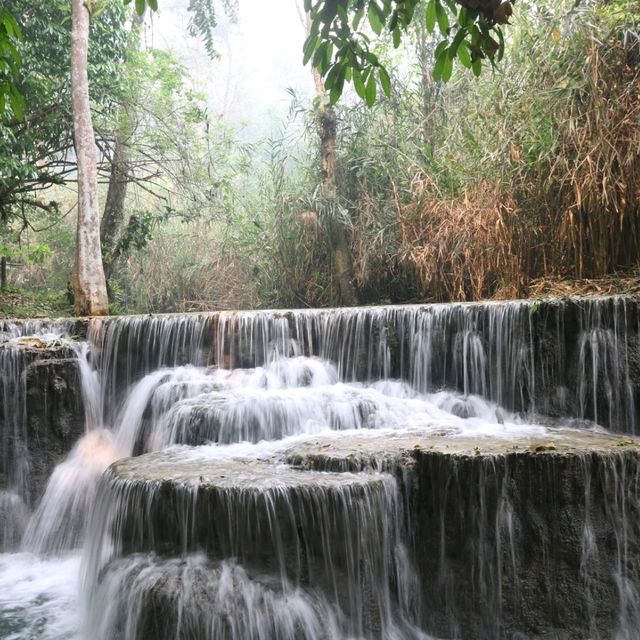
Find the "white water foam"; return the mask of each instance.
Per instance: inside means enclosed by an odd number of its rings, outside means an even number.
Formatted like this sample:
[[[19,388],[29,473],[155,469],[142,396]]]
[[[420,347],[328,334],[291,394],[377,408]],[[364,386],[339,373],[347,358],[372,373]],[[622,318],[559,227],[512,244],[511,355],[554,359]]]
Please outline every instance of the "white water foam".
[[[78,554],[57,558],[44,559],[28,553],[0,554],[0,639],[9,640],[78,640],[80,636],[80,614],[78,600],[78,574],[80,559]]]

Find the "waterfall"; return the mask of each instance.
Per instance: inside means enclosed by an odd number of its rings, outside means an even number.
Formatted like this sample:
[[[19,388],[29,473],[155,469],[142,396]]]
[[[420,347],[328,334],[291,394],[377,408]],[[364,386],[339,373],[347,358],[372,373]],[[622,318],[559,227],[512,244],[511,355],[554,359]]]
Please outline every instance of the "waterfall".
[[[403,378],[418,392],[426,393],[453,388],[465,395],[477,394],[508,410],[564,416],[569,415],[598,422],[609,428],[632,433],[636,432],[638,392],[632,381],[632,370],[638,367],[637,345],[640,328],[637,306],[622,297],[590,300],[567,300],[541,304],[534,301],[401,306],[318,310],[227,312],[182,316],[134,317],[92,321],[91,339],[102,376],[104,400],[110,411],[119,406],[129,386],[157,368],[190,364],[196,366],[214,365],[224,369],[257,368],[279,358],[314,356],[335,364],[340,381],[349,382]]]
[[[275,637],[264,633],[273,623],[271,608],[247,612],[243,595],[247,579],[236,585],[225,585],[219,575],[229,571],[242,576],[246,571],[259,576],[253,591],[267,581],[281,600],[301,599],[308,609],[313,600],[309,587],[316,591],[314,607],[332,613],[319,627],[317,614],[296,621],[299,627],[288,627],[292,621],[281,611],[276,613],[277,619],[285,615],[284,637],[326,637],[326,622],[339,631],[334,637],[362,636],[373,631],[389,638],[402,627],[402,637],[425,637],[412,625],[408,603],[399,600],[391,590],[391,576],[411,569],[397,563],[400,518],[395,481],[391,475],[299,472],[265,463],[228,462],[212,464],[175,453],[161,455],[151,454],[121,463],[115,475],[104,475],[91,528],[91,544],[86,547],[86,590],[89,594],[89,611],[99,611],[95,604],[103,598],[101,576],[106,567],[114,567],[110,580],[120,580],[123,589],[131,577],[131,561],[113,563],[113,559],[134,557],[134,567],[141,562],[141,553],[177,546],[182,552],[183,570],[199,563],[192,554],[203,551],[212,567],[210,588],[202,597],[219,598],[221,589],[233,589],[228,618],[191,602],[186,607],[197,615],[191,623],[204,630],[196,637],[229,639]],[[160,572],[174,573],[180,565],[177,561],[161,567],[155,558],[145,559],[154,569],[137,588],[148,597],[134,603],[137,616],[146,616],[143,610],[158,605],[154,598],[174,598],[177,594],[153,592]],[[113,625],[105,624],[102,615],[90,625],[93,633],[103,626],[104,639],[113,637]],[[175,630],[180,621],[168,619],[161,637],[190,637]],[[167,523],[178,517],[182,524],[177,541]],[[160,479],[169,468],[180,480],[168,483]],[[205,475],[207,484],[201,489],[188,480],[190,473],[193,481]],[[229,621],[254,620],[252,628]],[[130,620],[136,618],[130,609],[123,614]],[[400,575],[403,583],[413,579]]]
[[[19,540],[28,516],[28,509],[32,501],[30,475],[30,457],[28,447],[29,440],[27,432],[27,377],[28,367],[38,356],[38,351],[48,344],[58,345],[61,337],[68,334],[71,322],[56,323],[32,321],[0,322],[0,442],[1,446],[0,473],[0,513],[2,517],[0,528],[0,550],[14,546]]]
[[[636,398],[630,372],[631,360],[634,356],[632,349],[637,349],[637,327],[630,326],[631,322],[625,299],[614,300],[612,307],[602,305],[594,305],[588,308],[583,318],[578,343],[579,358],[578,363],[578,387],[577,392],[580,417],[587,417],[607,425],[626,425],[626,431],[636,433],[637,420],[636,413]],[[635,327],[636,333],[635,343],[629,339]]]
[[[393,306],[346,309],[224,312],[90,319],[84,337],[63,338],[77,329],[69,323],[0,323],[0,437],[3,445],[0,472],[0,544],[23,552],[0,556],[0,565],[17,577],[0,596],[0,629],[23,592],[28,601],[14,625],[29,638],[44,619],[44,638],[209,639],[409,640],[430,638],[597,637],[631,640],[640,623],[638,499],[639,443],[628,435],[636,432],[640,383],[640,318],[637,302],[620,297],[594,300]],[[44,443],[33,437],[36,388],[48,371],[32,369],[51,346],[73,359],[78,384],[65,390],[80,397],[82,429],[39,496],[31,479]],[[80,571],[82,597],[74,598],[72,631],[61,623],[57,608],[69,605],[69,594],[51,574]]]

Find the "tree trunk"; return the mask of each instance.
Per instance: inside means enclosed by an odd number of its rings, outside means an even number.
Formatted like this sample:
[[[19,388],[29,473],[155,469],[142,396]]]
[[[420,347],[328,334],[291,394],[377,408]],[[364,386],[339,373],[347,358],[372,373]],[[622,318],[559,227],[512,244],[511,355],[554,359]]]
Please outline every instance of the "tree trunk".
[[[329,222],[329,234],[331,250],[332,271],[336,281],[338,292],[338,304],[350,306],[356,305],[358,301],[356,293],[352,283],[353,273],[353,261],[348,230],[334,217]],[[336,116],[335,111],[331,105],[321,104],[317,116],[317,128],[320,140],[321,158],[321,169],[322,183],[325,196],[335,199],[337,195],[336,174]]]
[[[78,210],[76,252],[73,280],[75,311],[76,315],[103,315],[108,313],[108,303],[105,278],[102,261],[100,235],[100,218],[98,198],[97,163],[97,153],[90,109],[87,59],[90,21],[90,16],[83,0],[72,0],[71,65],[71,78],[74,142],[77,160],[78,188]]]
[[[324,194],[330,198],[336,199],[337,194],[336,175],[336,142],[337,126],[335,109],[330,105],[326,103],[326,95],[322,79],[318,71],[313,67],[313,76],[319,104],[316,120],[317,129],[320,140],[321,160],[321,177]],[[335,217],[329,221],[329,236],[331,247],[331,253],[332,271],[336,281],[338,290],[338,304],[349,306],[358,305],[358,298],[352,282],[353,278],[353,259],[348,230]],[[307,30],[310,26],[308,14],[307,16]]]
[[[124,210],[129,178],[129,163],[128,150],[123,140],[122,132],[116,133],[109,183],[101,225],[102,250],[105,278],[108,284],[116,257],[115,251],[124,220]]]
[[[5,291],[7,287],[7,259],[4,255],[0,257],[0,289]],[[6,208],[3,205],[0,215],[0,219],[3,232],[6,230],[7,220],[8,217]]]
[[[135,126],[135,120],[131,105],[123,104],[122,111],[125,115],[116,132],[109,183],[101,225],[102,253],[104,265],[105,277],[108,285],[117,256],[115,250],[124,224],[126,195],[130,178],[130,160],[128,144],[134,132]],[[139,46],[139,33],[144,21],[144,15],[139,15],[134,9],[131,29],[125,55],[129,57]]]

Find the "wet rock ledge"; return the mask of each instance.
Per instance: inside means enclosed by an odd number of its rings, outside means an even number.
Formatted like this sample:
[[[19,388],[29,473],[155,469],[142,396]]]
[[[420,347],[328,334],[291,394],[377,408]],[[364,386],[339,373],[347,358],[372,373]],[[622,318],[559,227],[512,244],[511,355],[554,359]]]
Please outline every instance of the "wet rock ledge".
[[[31,482],[31,497],[33,504],[44,490],[47,482],[56,465],[61,462],[84,432],[85,428],[85,419],[80,376],[76,354],[67,348],[39,350],[33,356],[26,369],[26,401],[27,447],[29,454]]]
[[[119,550],[109,567],[116,566],[120,558],[150,552],[170,557],[204,552],[215,572],[220,562],[231,561],[239,563],[243,570],[279,585],[283,581],[295,588],[308,586],[328,601],[338,605],[354,625],[347,631],[360,637],[365,630],[380,630],[390,613],[387,602],[383,608],[373,595],[378,585],[387,582],[393,560],[390,550],[397,537],[396,513],[397,489],[395,479],[386,473],[334,473],[297,470],[277,460],[242,459],[236,460],[204,460],[183,449],[143,455],[114,463],[103,479],[99,493],[105,519],[98,522],[96,529],[107,534],[107,539],[97,540],[98,548],[112,548],[111,540]],[[165,602],[167,625],[158,638],[170,638],[176,612],[169,605],[174,595],[153,589],[140,608],[145,612]],[[103,574],[102,567],[93,567],[95,576]]]
[[[325,439],[288,451],[288,460],[300,468],[357,470],[372,465],[394,472],[402,481],[411,550],[422,588],[422,614],[426,630],[441,637],[482,638],[541,638],[568,639],[633,637],[639,625],[633,595],[640,586],[640,440],[623,436],[573,430],[550,430],[545,436],[533,438],[453,438],[442,436],[397,435],[384,438]]]
[[[25,477],[27,498],[33,505],[42,493],[49,477],[55,466],[62,461],[84,430],[84,411],[80,376],[76,353],[68,346],[46,346],[37,339],[25,338],[23,343],[0,344],[0,361],[2,365],[0,375],[0,443],[2,447],[0,457],[0,488],[13,485],[16,477]],[[22,464],[24,469],[15,469],[18,463]]]
[[[245,565],[268,572],[284,567],[291,581],[317,586],[342,602],[353,592],[353,567],[377,567],[375,572],[360,576],[359,591],[366,594],[381,588],[377,581],[392,574],[383,566],[395,534],[406,539],[419,584],[421,627],[437,636],[451,638],[608,638],[637,626],[634,591],[640,588],[640,440],[623,436],[573,430],[549,430],[542,438],[453,438],[444,433],[361,434],[315,438],[271,459],[226,461],[204,458],[202,450],[183,449],[124,460],[113,465],[102,483],[103,500],[118,503],[115,535],[122,555],[151,550],[166,556],[179,556],[187,551],[204,551],[210,558],[240,558]],[[380,628],[372,621],[366,629]]]

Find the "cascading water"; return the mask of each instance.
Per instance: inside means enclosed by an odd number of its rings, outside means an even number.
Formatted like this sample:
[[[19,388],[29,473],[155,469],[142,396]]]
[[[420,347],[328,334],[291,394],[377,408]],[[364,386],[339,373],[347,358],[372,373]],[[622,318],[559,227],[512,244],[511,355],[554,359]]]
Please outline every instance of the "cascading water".
[[[541,637],[562,627],[562,620],[536,624],[535,588],[541,589],[540,608],[565,597],[554,554],[567,537],[575,540],[577,562],[556,559],[575,580],[586,610],[591,636],[630,640],[638,627],[640,532],[632,519],[639,511],[634,457],[609,453],[636,442],[607,435],[594,423],[632,434],[637,424],[640,319],[637,306],[622,298],[540,305],[527,302],[271,312],[246,312],[91,320],[86,341],[74,345],[83,395],[85,433],[52,474],[43,496],[30,516],[26,470],[15,464],[0,494],[0,515],[7,513],[0,531],[8,545],[21,539],[22,554],[0,555],[2,571],[15,577],[0,596],[0,637],[167,639],[369,639]],[[25,376],[19,369],[20,349],[7,349],[2,371],[4,470],[9,458],[20,461],[25,435],[25,396],[11,391]],[[550,452],[594,446],[609,463],[579,457],[578,490],[559,490],[566,507],[553,501],[567,471],[550,453],[540,462],[545,494],[530,484],[531,442]],[[545,511],[547,502],[571,512],[577,521],[554,534],[556,513]],[[607,565],[603,531],[617,531],[612,561]],[[76,583],[82,545],[82,598],[74,597],[67,583]],[[546,577],[536,586],[528,575],[534,568]],[[60,616],[60,607],[71,607],[70,623]],[[25,326],[19,334],[44,330]],[[603,611],[606,600],[618,614]],[[604,515],[601,504],[614,496]]]
[[[47,345],[61,346],[60,337],[69,334],[71,323],[27,322],[0,322],[0,442],[1,446],[0,471],[0,550],[14,546],[19,541],[28,517],[28,509],[31,503],[30,458],[28,447],[27,418],[27,372],[30,365],[38,356],[38,351]]]

